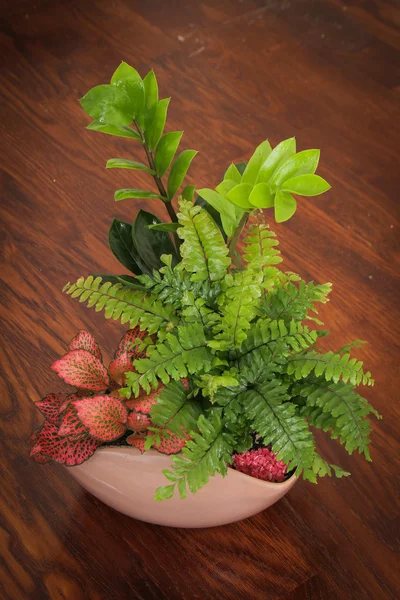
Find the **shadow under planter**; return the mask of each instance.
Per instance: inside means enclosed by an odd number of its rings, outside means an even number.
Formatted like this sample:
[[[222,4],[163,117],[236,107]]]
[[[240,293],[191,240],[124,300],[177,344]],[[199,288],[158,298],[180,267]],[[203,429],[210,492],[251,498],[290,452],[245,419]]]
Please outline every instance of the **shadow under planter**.
[[[69,473],[88,491],[109,506],[133,518],[158,525],[187,528],[197,528],[218,526],[238,521],[259,513],[281,499],[296,483],[297,478],[293,475],[283,483],[271,483],[254,478],[230,468],[225,478],[218,474],[211,478],[207,485],[194,494],[189,493],[186,499],[180,500],[177,490],[173,498],[159,502],[153,500],[156,488],[166,484],[166,480],[161,471],[171,467],[171,457],[161,454],[153,449],[143,454],[136,448],[124,447],[104,447],[97,450],[95,454],[85,463],[68,469]]]

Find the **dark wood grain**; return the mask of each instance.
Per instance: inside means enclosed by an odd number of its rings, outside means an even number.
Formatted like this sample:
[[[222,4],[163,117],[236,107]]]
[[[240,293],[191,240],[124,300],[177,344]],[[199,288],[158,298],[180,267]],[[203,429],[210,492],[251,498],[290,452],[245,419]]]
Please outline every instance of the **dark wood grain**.
[[[1,323],[0,456],[0,597],[6,599],[117,599],[160,600],[225,599],[398,599],[400,582],[397,558],[399,531],[399,426],[398,197],[400,8],[397,2],[326,0],[206,0],[202,2],[105,0],[3,1],[0,46],[1,111],[0,116],[2,199],[0,298]],[[84,492],[58,465],[40,467],[28,458],[28,435],[39,420],[32,403],[46,392],[63,388],[49,368],[78,328],[93,330],[109,355],[122,329],[60,294],[63,284],[81,274],[119,270],[107,247],[107,230],[113,216],[131,219],[136,205],[128,201],[113,205],[113,189],[130,185],[132,175],[120,171],[106,172],[103,167],[108,157],[123,155],[141,159],[132,143],[85,131],[87,120],[76,100],[90,87],[104,81],[123,58],[143,72],[155,67],[163,96],[172,95],[168,128],[185,130],[185,146],[200,149],[189,178],[199,186],[214,186],[230,161],[245,159],[258,142],[268,136],[273,143],[295,134],[299,148],[322,147],[321,173],[332,183],[332,190],[320,199],[302,201],[295,219],[278,227],[286,267],[318,282],[333,281],[332,301],[320,313],[333,333],[328,344],[335,348],[356,337],[370,341],[358,354],[376,376],[376,387],[365,392],[384,417],[374,432],[371,466],[357,456],[351,458],[336,444],[320,439],[323,455],[353,472],[351,479],[321,481],[318,486],[299,482],[286,498],[262,514],[238,524],[207,530],[172,530],[136,522],[112,510]],[[149,203],[152,210],[166,217],[158,204]],[[146,175],[137,175],[136,183],[146,185]]]

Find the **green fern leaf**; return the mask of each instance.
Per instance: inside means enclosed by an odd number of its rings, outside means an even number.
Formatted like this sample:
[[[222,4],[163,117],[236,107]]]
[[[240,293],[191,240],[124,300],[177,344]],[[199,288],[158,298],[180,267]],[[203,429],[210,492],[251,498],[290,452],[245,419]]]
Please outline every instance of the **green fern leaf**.
[[[287,387],[280,380],[275,380],[256,383],[253,389],[249,389],[241,394],[241,400],[243,408],[250,417],[254,430],[260,435],[266,444],[271,444],[273,451],[277,453],[277,458],[285,463],[289,470],[296,468],[296,475],[307,471],[313,465],[315,444],[306,419],[296,414],[296,405],[288,401]]]
[[[188,399],[188,391],[181,382],[171,381],[166,387],[162,389],[158,397],[157,402],[153,407],[150,415],[152,422],[156,425],[169,430],[179,436],[183,436],[185,432],[190,431],[196,428],[196,422],[202,411],[198,402]]]
[[[316,285],[312,282],[306,283],[300,279],[298,286],[289,281],[284,282],[284,286],[274,288],[266,297],[263,303],[263,309],[266,315],[272,319],[278,320],[283,319],[286,323],[293,319],[297,321],[302,321],[306,319],[316,320],[320,325],[320,321],[309,315],[309,311],[319,314],[314,305],[315,302],[326,303],[331,289],[331,283]]]
[[[350,357],[350,354],[343,355],[330,352],[323,354],[313,351],[301,355],[288,358],[287,373],[293,375],[295,379],[301,379],[307,377],[312,371],[318,377],[323,375],[326,380],[336,383],[341,380],[345,383],[349,382],[355,386],[362,384],[365,385],[373,385],[374,381],[371,376],[370,372],[364,372],[362,368],[363,362]]]
[[[167,309],[146,291],[136,290],[118,283],[113,285],[109,282],[102,283],[102,278],[90,276],[86,278],[81,277],[75,284],[67,284],[63,290],[73,298],[78,298],[80,302],[87,302],[87,307],[94,307],[97,312],[104,310],[106,318],[111,318],[120,320],[122,324],[129,323],[131,328],[140,323],[141,329],[146,330],[151,334],[157,332],[160,328],[173,327],[177,320],[172,311]]]
[[[325,381],[323,376],[312,382],[306,382],[295,385],[293,389],[293,393],[305,399],[306,403],[300,410],[300,414],[308,418],[310,424],[325,431],[330,431],[333,439],[339,439],[349,453],[357,450],[370,460],[370,456],[368,446],[370,442],[369,436],[371,431],[370,423],[366,416],[373,413],[379,420],[380,414],[369,404],[367,400],[354,391],[354,385],[340,381],[335,383]]]
[[[168,486],[164,486],[157,489],[155,499],[159,501],[172,496],[174,490],[165,489],[178,487],[181,498],[185,498],[187,485],[193,494],[208,482],[210,477],[218,473],[225,476],[227,472],[227,463],[230,462],[235,439],[223,429],[222,422],[217,412],[213,412],[208,419],[201,414],[197,422],[198,432],[191,432],[192,439],[188,441],[181,455],[173,456],[173,471],[167,470],[163,471],[168,480],[175,482]]]
[[[183,242],[180,249],[183,268],[191,274],[191,281],[203,281],[207,280],[211,282],[218,281],[224,277],[231,262],[228,256],[228,250],[220,230],[208,213],[199,206],[195,206],[190,202],[182,199],[179,204],[180,210],[178,217],[179,222],[182,226],[176,231]]]
[[[207,347],[207,342],[202,325],[197,322],[189,325],[177,327],[177,334],[167,333],[163,342],[147,347],[147,357],[133,362],[137,372],[126,374],[127,384],[131,391],[137,396],[141,387],[147,392],[158,387],[160,379],[165,385],[169,383],[171,379],[178,380],[200,371],[205,372],[210,371],[213,358],[211,351]]]
[[[280,252],[276,247],[279,243],[276,238],[276,234],[269,229],[269,226],[263,223],[258,223],[256,224],[251,224],[248,230],[247,235],[244,239],[243,259],[248,263],[252,264],[254,267],[263,269],[267,266],[279,264],[282,260]]]

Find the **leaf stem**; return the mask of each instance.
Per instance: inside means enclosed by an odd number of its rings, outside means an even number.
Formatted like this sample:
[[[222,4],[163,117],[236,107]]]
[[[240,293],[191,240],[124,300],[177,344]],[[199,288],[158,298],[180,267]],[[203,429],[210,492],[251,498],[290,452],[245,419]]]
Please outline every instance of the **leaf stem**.
[[[249,213],[245,212],[242,217],[234,234],[231,239],[229,243],[229,255],[232,259],[237,244],[239,240],[241,234],[244,228],[245,227],[249,217]]]

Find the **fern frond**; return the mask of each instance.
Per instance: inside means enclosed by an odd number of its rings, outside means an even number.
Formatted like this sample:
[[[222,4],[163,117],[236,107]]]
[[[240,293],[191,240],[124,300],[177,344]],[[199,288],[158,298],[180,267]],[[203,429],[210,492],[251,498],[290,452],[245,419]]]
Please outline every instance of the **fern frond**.
[[[314,320],[319,323],[318,319],[309,315],[309,311],[319,314],[314,305],[315,302],[326,303],[331,289],[331,283],[316,285],[312,282],[306,283],[300,279],[298,286],[290,281],[285,282],[283,286],[274,288],[271,292],[267,294],[263,303],[263,309],[265,313],[269,318],[278,320],[282,319],[287,322],[294,318],[297,322],[306,319]]]
[[[62,289],[73,298],[78,298],[80,302],[87,302],[87,307],[94,307],[97,312],[104,310],[106,318],[119,319],[123,325],[129,322],[131,329],[139,323],[142,330],[146,330],[151,334],[157,332],[160,328],[173,327],[177,320],[172,310],[167,310],[156,298],[141,290],[136,290],[118,283],[113,285],[109,282],[102,283],[102,278],[90,276],[86,278],[81,277],[74,285],[69,283]]]
[[[150,418],[155,425],[165,428],[179,436],[183,437],[187,431],[195,430],[197,420],[202,412],[199,403],[188,398],[188,391],[181,382],[172,381],[163,388],[157,398],[157,402],[153,407],[150,414]]]
[[[288,358],[287,373],[293,375],[295,379],[301,379],[307,377],[312,371],[318,377],[323,375],[326,381],[332,381],[336,384],[340,379],[345,383],[349,382],[355,386],[362,384],[365,385],[373,385],[374,381],[371,376],[370,372],[364,372],[362,368],[363,363],[355,358],[351,358],[349,354],[341,354],[330,352],[323,354],[313,351],[297,356]]]
[[[280,381],[276,379],[275,380],[256,383],[253,389],[249,389],[241,394],[241,401],[244,409],[250,417],[254,431],[258,433],[267,444],[271,444],[273,452],[277,453],[278,460],[282,460],[288,467],[288,471],[296,467],[296,475],[304,471],[303,476],[307,478],[307,470],[312,466],[314,458],[315,444],[306,419],[296,414],[296,405],[288,401],[287,386]]]
[[[268,266],[279,264],[282,260],[280,252],[276,247],[279,243],[276,238],[276,234],[270,230],[268,225],[263,223],[256,223],[249,226],[246,237],[244,239],[243,258],[247,263],[251,263],[254,267],[262,269]]]
[[[179,204],[180,210],[178,217],[179,222],[182,226],[176,231],[183,242],[180,248],[183,268],[191,274],[191,281],[203,281],[207,280],[211,282],[218,281],[224,277],[231,262],[228,256],[228,250],[220,230],[208,213],[199,206],[195,206],[190,202],[182,199]]]
[[[214,339],[209,342],[209,346],[215,349],[222,351],[240,347],[242,343],[247,337],[247,331],[250,327],[250,323],[256,315],[259,308],[259,301],[262,291],[260,274],[255,273],[252,268],[247,267],[244,271],[238,271],[226,277],[225,282],[225,291],[220,295],[219,302],[222,317],[216,324],[214,328]]]
[[[369,437],[371,429],[369,420],[364,418],[370,414],[374,414],[377,418],[381,418],[378,412],[369,404],[367,400],[354,391],[354,385],[342,382],[328,383],[321,376],[317,381],[300,383],[294,386],[293,393],[305,399],[306,403],[300,410],[301,414],[309,419],[310,424],[325,431],[330,431],[333,439],[339,438],[340,443],[344,445],[349,454],[356,450],[363,454],[367,460],[371,460],[368,447],[370,441]]]
[[[201,322],[204,328],[207,329],[211,327],[220,319],[219,315],[207,306],[205,298],[201,297],[196,298],[194,292],[186,290],[181,297],[182,311],[182,315],[187,323],[197,322]]]
[[[211,368],[213,357],[211,351],[207,346],[207,342],[202,324],[195,323],[184,326],[177,326],[177,334],[167,333],[163,342],[147,347],[147,358],[139,359],[133,362],[137,372],[126,374],[127,385],[137,397],[141,387],[148,393],[151,388],[156,389],[160,380],[165,384],[169,383],[171,379],[178,380],[186,377],[199,371],[208,372]]]
[[[310,330],[305,326],[292,320],[287,326],[283,320],[276,321],[272,321],[268,319],[260,319],[252,325],[248,332],[247,338],[244,342],[238,357],[241,363],[250,364],[256,359],[257,354],[263,362],[268,363],[275,352],[282,358],[286,357],[292,352],[300,352],[315,344],[319,334],[318,331]]]
[[[327,475],[330,477],[332,476],[332,470],[337,478],[345,477],[351,474],[340,467],[334,464],[330,464],[323,459],[316,451],[315,453],[313,463],[311,468],[309,474],[308,480],[314,483],[318,482],[317,481],[317,477],[323,477]]]
[[[191,432],[192,439],[188,441],[181,455],[173,456],[173,470],[164,470],[163,473],[172,484],[157,489],[155,499],[159,501],[172,497],[177,486],[181,498],[186,498],[186,486],[188,485],[190,491],[194,493],[204,486],[215,473],[219,473],[225,476],[227,472],[227,465],[230,461],[234,442],[233,437],[223,430],[222,421],[218,414],[214,411],[208,419],[201,414],[197,422],[198,432]]]

